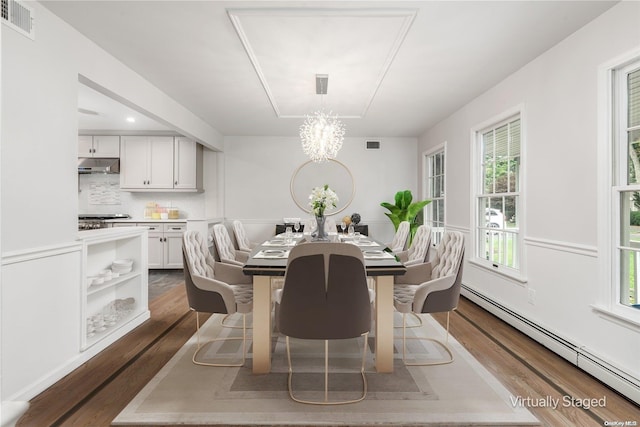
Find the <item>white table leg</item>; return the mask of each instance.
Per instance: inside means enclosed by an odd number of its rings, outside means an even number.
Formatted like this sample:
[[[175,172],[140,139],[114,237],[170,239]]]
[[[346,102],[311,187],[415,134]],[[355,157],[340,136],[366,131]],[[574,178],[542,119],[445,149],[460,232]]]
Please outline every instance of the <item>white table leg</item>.
[[[264,374],[270,372],[271,364],[271,333],[272,329],[271,318],[271,281],[269,276],[263,276],[253,275],[253,374]]]
[[[389,373],[393,372],[393,313],[394,309],[393,302],[393,276],[376,276],[376,290],[375,355],[376,370],[380,373]]]

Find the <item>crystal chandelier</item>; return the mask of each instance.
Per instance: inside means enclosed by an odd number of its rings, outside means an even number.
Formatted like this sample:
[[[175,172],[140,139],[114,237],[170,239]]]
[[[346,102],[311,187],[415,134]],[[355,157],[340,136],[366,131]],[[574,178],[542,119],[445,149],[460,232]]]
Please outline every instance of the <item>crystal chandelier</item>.
[[[345,130],[344,126],[338,119],[337,115],[332,115],[332,112],[326,113],[322,109],[311,116],[307,115],[305,121],[300,129],[300,135],[304,152],[313,162],[323,162],[328,159],[335,158],[338,152],[342,147]],[[327,93],[328,75],[316,75],[316,93],[322,95]]]

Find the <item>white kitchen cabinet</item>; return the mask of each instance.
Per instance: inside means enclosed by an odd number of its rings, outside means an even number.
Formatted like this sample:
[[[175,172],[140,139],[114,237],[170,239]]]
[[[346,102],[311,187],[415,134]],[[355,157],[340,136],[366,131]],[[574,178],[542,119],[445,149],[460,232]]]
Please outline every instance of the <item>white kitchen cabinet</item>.
[[[202,188],[202,145],[196,143],[196,142],[183,137],[175,137],[174,146],[174,188],[185,190],[197,190]]]
[[[116,158],[120,157],[120,137],[111,135],[102,135],[90,136],[82,135],[78,137],[78,157]]]
[[[120,188],[129,191],[202,191],[202,157],[203,149],[201,145],[186,138],[178,137],[123,136],[121,144],[121,157]]]
[[[99,342],[105,347],[127,333],[150,317],[148,306],[148,274],[146,254],[147,250],[147,230],[140,227],[130,228],[111,228],[79,232],[80,238],[83,242],[83,259],[81,299],[81,337],[80,350],[86,350]],[[113,261],[126,259],[133,260],[132,270],[110,278],[99,284],[92,283],[93,277],[97,277],[104,270],[111,268]]]
[[[123,136],[121,143],[121,159],[120,188],[131,190],[162,190],[173,189],[174,183],[173,171],[174,145],[173,137]]]
[[[149,228],[148,247],[148,268],[153,269],[160,269],[164,268],[165,248],[164,239],[163,224],[140,224],[141,226],[145,226]]]
[[[137,223],[141,226],[147,227],[149,231],[148,250],[148,264],[150,269],[179,269],[183,268],[182,250],[182,236],[186,229],[186,223]]]
[[[183,234],[186,230],[186,224],[179,225],[166,223],[165,226],[164,237],[165,251],[164,268],[176,268],[178,269],[183,268],[182,245],[182,238]]]

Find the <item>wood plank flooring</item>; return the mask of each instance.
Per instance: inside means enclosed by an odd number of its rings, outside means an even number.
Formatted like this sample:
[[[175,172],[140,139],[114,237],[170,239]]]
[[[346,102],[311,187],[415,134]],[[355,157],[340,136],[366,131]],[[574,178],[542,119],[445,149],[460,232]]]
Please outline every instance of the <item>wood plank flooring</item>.
[[[101,427],[110,425],[111,421],[195,332],[195,315],[188,310],[184,287],[178,285],[150,302],[151,319],[42,393],[31,401],[31,407],[17,425],[30,427],[59,426]],[[556,409],[526,405],[544,426],[602,426],[611,421],[635,421],[640,425],[640,408],[593,378],[466,299],[462,298],[458,310],[451,315],[451,334],[463,345],[516,397],[542,399],[548,396],[561,401],[566,395],[577,399],[606,398],[606,406],[586,408],[561,406]],[[439,315],[436,319],[443,324],[446,317]]]

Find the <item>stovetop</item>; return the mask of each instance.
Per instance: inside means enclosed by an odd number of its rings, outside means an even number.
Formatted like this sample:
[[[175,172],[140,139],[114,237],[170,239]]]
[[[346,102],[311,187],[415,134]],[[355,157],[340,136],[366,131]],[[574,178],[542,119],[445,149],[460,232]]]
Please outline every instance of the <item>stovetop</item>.
[[[127,214],[116,213],[114,214],[79,214],[78,217],[79,220],[100,220],[125,219],[132,218]]]

